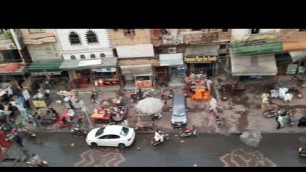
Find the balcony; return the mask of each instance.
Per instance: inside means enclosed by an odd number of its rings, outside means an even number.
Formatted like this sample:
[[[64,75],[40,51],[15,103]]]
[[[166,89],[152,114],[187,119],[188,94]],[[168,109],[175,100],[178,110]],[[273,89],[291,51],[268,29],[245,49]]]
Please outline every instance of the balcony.
[[[4,33],[0,34],[0,51],[3,50],[12,50],[17,49],[12,38],[11,34],[9,30],[5,31]]]
[[[219,33],[217,32],[189,32],[187,33],[181,33],[184,35],[184,39],[186,44],[200,44],[204,43],[217,42],[219,39]]]

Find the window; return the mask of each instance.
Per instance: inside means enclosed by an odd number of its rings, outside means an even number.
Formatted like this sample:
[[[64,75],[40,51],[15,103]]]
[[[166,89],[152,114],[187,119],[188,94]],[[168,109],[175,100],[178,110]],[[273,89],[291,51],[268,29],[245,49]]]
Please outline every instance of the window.
[[[109,135],[109,139],[117,139],[121,137],[117,135]]]
[[[95,135],[96,137],[102,134],[103,134],[105,127],[101,127],[103,128],[98,129]]]
[[[81,59],[85,59],[85,55],[81,55],[80,58]]]
[[[95,54],[91,54],[90,56],[92,59],[96,58]]]
[[[72,55],[71,56],[71,60],[75,60],[76,58],[76,56]]]
[[[306,29],[299,29],[299,32],[305,32],[306,30]]]
[[[220,49],[226,49],[226,44],[221,44],[220,47]]]
[[[98,41],[96,33],[91,30],[89,30],[86,34],[87,41],[89,44],[92,43],[98,43]]]
[[[75,32],[72,31],[69,35],[70,44],[73,45],[81,44],[81,41],[79,35]]]
[[[255,28],[251,29],[251,34],[258,34],[259,33],[259,29],[256,28],[254,29]]]
[[[123,127],[121,132],[119,133],[123,136],[127,136],[129,132],[129,128],[125,127]]]
[[[135,33],[134,29],[124,29],[124,35],[127,36],[134,36],[135,34]]]
[[[29,33],[33,34],[34,33],[45,33],[45,29],[29,29]]]
[[[228,32],[228,29],[222,29],[222,32]]]
[[[100,57],[105,57],[105,55],[106,54],[102,53],[101,52]]]

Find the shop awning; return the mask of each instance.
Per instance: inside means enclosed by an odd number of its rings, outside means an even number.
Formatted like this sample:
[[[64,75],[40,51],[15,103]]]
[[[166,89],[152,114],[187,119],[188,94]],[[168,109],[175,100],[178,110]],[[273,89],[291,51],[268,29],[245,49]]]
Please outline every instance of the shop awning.
[[[61,61],[43,61],[45,62],[39,61],[41,62],[35,62],[31,63],[31,65],[29,67],[29,71],[59,71],[59,67],[61,63]]]
[[[20,75],[24,74],[25,68],[25,67],[22,62],[21,64],[20,62],[18,63],[10,63],[0,64],[0,75]]]
[[[87,69],[91,69],[105,67],[115,67],[117,63],[117,57],[104,57],[106,58],[98,59],[80,60],[66,60],[62,62],[59,68],[62,70],[70,70]]]
[[[160,54],[160,66],[175,66],[182,65],[184,64],[183,59],[183,54],[181,53],[177,53],[175,54]]]
[[[186,48],[186,52],[185,55],[186,57],[193,56],[191,57],[198,56],[218,56],[218,52],[220,47],[219,45],[191,45]]]
[[[297,61],[306,57],[306,51],[293,51],[289,52],[289,53],[291,57],[293,62]]]
[[[120,66],[121,70],[121,73],[124,75],[141,75],[139,74],[151,75],[153,73],[152,70],[152,65],[148,64],[144,64],[146,65],[134,65]]]
[[[259,75],[263,76],[272,75],[276,75],[277,73],[277,68],[274,54],[262,55],[241,56],[234,56],[230,49],[231,61],[231,65],[232,75],[235,76],[244,76]]]

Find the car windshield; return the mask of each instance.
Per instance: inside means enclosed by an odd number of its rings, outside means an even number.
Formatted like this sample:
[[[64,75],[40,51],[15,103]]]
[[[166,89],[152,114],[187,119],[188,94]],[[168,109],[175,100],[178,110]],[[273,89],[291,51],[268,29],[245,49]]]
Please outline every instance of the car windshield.
[[[103,126],[102,128],[98,129],[95,135],[96,137],[102,135],[104,131],[105,128]]]
[[[121,133],[119,133],[123,136],[127,136],[129,131],[129,128],[125,127],[123,127]]]
[[[176,107],[174,108],[173,109],[173,116],[184,116],[185,115],[185,111],[184,107]]]

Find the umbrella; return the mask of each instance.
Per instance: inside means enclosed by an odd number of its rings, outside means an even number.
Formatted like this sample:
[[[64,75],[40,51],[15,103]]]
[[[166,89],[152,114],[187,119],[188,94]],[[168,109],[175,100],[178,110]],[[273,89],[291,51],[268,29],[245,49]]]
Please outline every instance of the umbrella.
[[[151,97],[149,97],[139,101],[136,106],[136,109],[141,112],[145,114],[149,114],[149,115],[157,113],[161,111],[163,107],[164,104],[162,100],[160,99],[155,98]]]

